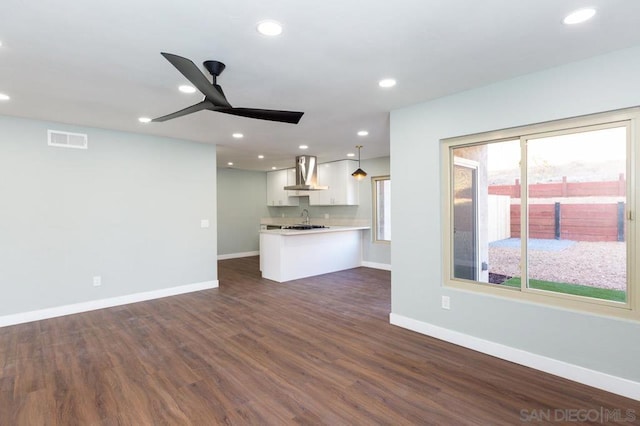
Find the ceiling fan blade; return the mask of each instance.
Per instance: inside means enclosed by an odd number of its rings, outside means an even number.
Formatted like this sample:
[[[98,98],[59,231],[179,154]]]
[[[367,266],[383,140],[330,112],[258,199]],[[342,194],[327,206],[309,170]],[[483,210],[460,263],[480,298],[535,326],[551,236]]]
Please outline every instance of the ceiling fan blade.
[[[173,113],[160,117],[153,119],[152,122],[162,122],[196,112],[207,109],[215,106],[210,102],[206,100],[199,103]]]
[[[257,119],[297,124],[300,120],[304,113],[303,112],[285,111],[260,109],[248,108],[225,108],[215,107],[208,109],[228,114]]]
[[[231,106],[223,94],[212,84],[192,61],[183,57],[169,53],[161,52],[161,54],[201,92],[216,106],[231,107]]]

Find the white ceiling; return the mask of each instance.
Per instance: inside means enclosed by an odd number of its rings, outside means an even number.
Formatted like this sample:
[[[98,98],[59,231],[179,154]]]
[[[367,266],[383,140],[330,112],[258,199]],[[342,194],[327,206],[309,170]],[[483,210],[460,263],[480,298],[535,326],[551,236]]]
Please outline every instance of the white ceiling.
[[[99,2],[71,0],[3,0],[0,9],[0,93],[10,94],[12,100],[0,103],[1,114],[164,136],[218,144],[218,165],[225,168],[230,160],[239,169],[268,170],[273,166],[292,167],[300,144],[309,145],[308,154],[317,155],[320,162],[346,158],[356,144],[363,144],[362,159],[389,155],[389,111],[467,89],[611,51],[640,44],[640,0],[332,0],[314,1],[292,0],[112,0]],[[139,116],[159,117],[202,100],[200,94],[186,95],[176,89],[187,80],[160,55],[161,51],[188,57],[198,65],[211,58],[228,65],[218,80],[233,106],[305,111],[299,125],[249,119],[205,111],[162,123],[139,124]],[[591,5],[599,11],[593,20],[580,26],[564,26],[561,21],[569,11]],[[268,18],[278,20],[284,25],[283,35],[269,39],[256,33],[256,22]],[[392,89],[380,89],[376,83],[383,77],[394,77],[399,83]],[[241,131],[246,137],[236,141],[230,135]],[[370,132],[364,139],[355,133],[363,128]]]

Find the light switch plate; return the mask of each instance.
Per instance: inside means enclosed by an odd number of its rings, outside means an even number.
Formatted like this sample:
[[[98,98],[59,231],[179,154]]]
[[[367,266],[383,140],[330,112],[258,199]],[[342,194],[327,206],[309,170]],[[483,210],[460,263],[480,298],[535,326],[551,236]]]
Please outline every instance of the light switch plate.
[[[442,308],[448,310],[450,310],[450,297],[448,296],[442,296]]]
[[[201,228],[209,228],[210,224],[209,220],[205,219],[202,219],[201,222]]]

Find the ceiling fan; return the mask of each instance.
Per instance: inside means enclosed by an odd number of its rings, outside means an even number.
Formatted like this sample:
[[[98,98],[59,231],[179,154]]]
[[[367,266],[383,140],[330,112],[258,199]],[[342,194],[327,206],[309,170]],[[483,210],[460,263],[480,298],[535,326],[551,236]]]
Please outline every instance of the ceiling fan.
[[[162,122],[203,110],[209,110],[239,116],[250,118],[297,124],[304,113],[300,112],[234,107],[228,102],[220,85],[217,84],[216,79],[225,68],[225,64],[221,62],[212,60],[205,61],[203,65],[213,77],[212,84],[191,60],[177,55],[162,52],[161,54],[201,92],[206,97],[201,102],[181,110],[152,120],[154,122]]]

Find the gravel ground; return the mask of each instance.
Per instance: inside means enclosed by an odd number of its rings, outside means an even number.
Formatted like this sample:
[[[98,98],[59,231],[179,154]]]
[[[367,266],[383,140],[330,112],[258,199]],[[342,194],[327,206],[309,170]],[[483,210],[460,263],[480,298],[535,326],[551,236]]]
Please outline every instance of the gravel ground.
[[[529,250],[529,277],[547,281],[565,282],[592,286],[596,287],[626,290],[626,244],[622,242],[577,242],[572,246],[559,251]],[[519,276],[520,248],[509,248],[489,247],[489,272],[509,276]]]

